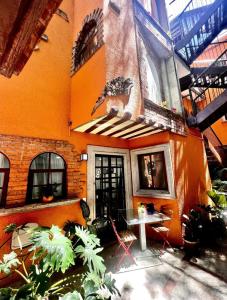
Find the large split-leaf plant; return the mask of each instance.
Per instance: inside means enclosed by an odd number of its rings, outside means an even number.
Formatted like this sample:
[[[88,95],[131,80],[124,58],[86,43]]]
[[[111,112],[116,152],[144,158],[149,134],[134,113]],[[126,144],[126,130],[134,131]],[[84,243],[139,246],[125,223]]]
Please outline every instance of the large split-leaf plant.
[[[101,249],[99,240],[96,235],[83,228],[75,227],[75,234],[81,242],[73,246],[69,238],[65,236],[57,226],[52,226],[50,229],[38,227],[32,230],[28,229],[31,236],[32,245],[29,250],[31,254],[32,265],[27,269],[23,260],[14,252],[4,255],[2,260],[0,260],[0,272],[7,274],[14,272],[18,273],[21,277],[23,282],[19,288],[4,288],[0,289],[0,299],[5,300],[11,300],[24,299],[28,300],[33,299],[39,300],[44,299],[77,300],[109,299],[111,295],[119,293],[115,286],[115,281],[107,274],[103,259],[100,255]],[[11,225],[7,227],[6,232],[16,230],[16,226]],[[70,268],[78,261],[82,262],[83,266]],[[60,278],[56,281],[56,277]]]

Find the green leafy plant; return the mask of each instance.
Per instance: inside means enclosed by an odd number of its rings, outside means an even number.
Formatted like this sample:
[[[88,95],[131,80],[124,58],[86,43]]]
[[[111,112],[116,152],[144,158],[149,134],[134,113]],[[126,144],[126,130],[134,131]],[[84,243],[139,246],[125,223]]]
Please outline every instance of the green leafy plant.
[[[102,250],[98,239],[95,234],[91,233],[86,229],[75,226],[75,235],[82,242],[74,247],[73,246],[71,240],[62,233],[59,227],[53,225],[50,229],[38,227],[28,231],[31,235],[32,246],[30,248],[32,263],[28,271],[23,260],[13,251],[9,254],[5,254],[0,262],[0,272],[7,274],[14,271],[20,275],[24,282],[18,289],[6,288],[0,289],[0,299],[7,300],[32,299],[34,300],[47,299],[78,300],[108,299],[113,294],[120,294],[115,286],[115,281],[106,273],[106,269],[103,258],[99,255]],[[68,276],[62,276],[66,271],[76,263],[77,259],[83,260],[83,270],[77,271]],[[6,228],[7,233],[16,228],[16,226],[11,225]],[[64,278],[55,282],[56,275]],[[22,265],[22,270],[18,269]]]
[[[227,192],[227,182],[226,180],[224,181],[220,179],[217,179],[213,181],[212,184],[212,185],[214,189],[219,191],[220,192]]]
[[[227,200],[225,195],[220,193],[214,189],[210,191],[208,191],[208,195],[211,199],[216,207],[219,209],[223,209],[227,207]]]

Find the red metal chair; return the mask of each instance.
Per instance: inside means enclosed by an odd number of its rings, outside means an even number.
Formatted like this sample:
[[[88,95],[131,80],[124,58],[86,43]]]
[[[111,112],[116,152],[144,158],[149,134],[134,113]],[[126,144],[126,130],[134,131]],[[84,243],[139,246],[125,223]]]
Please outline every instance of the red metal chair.
[[[117,264],[117,270],[118,270],[121,264],[127,256],[131,259],[134,264],[136,264],[136,262],[134,258],[129,249],[132,246],[133,242],[137,240],[137,238],[134,234],[134,233],[128,230],[126,230],[119,232],[117,230],[114,221],[110,217],[111,224],[116,237],[119,244],[116,250],[115,251],[115,257],[121,248],[125,251],[124,252]]]
[[[163,254],[165,247],[167,244],[172,250],[173,248],[169,242],[168,239],[168,237],[170,229],[168,227],[164,226],[163,225],[159,223],[160,224],[153,224],[150,226],[154,232],[155,232],[160,236],[163,241],[163,245],[162,249],[161,254]],[[166,215],[171,218],[172,218],[173,212],[172,210],[165,210],[164,213]]]

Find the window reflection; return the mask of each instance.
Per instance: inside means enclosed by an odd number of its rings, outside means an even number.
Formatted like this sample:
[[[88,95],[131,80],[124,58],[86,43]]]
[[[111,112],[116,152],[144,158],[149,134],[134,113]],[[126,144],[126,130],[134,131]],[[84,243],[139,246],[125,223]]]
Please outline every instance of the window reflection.
[[[164,152],[158,152],[156,153],[151,153],[139,155],[138,156],[139,171],[140,181],[140,188],[142,189],[146,189],[163,190],[168,191],[168,187],[166,171],[165,163]]]

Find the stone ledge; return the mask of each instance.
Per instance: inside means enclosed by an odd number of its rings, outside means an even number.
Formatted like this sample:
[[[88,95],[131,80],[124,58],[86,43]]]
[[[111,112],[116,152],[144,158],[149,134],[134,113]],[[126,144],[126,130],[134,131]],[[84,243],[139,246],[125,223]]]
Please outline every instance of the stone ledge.
[[[81,200],[78,198],[74,198],[76,199],[63,200],[45,204],[38,203],[36,204],[30,204],[20,207],[1,209],[0,210],[0,216],[4,216],[13,214],[18,213],[30,212],[32,211],[49,208],[59,206],[68,205],[79,202]]]

